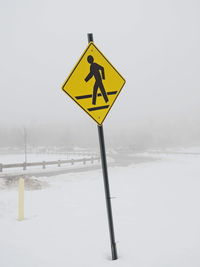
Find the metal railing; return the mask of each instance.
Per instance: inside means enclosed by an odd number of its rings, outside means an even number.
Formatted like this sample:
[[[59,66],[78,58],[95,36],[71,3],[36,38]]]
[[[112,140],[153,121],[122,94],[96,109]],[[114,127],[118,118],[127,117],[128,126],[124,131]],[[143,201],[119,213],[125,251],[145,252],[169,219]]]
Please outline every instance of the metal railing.
[[[57,167],[61,167],[61,165],[65,164],[69,164],[74,165],[74,164],[82,161],[85,166],[86,162],[91,162],[91,164],[93,164],[95,160],[96,161],[100,162],[100,159],[101,158],[92,156],[93,157],[87,158],[76,159],[64,160],[50,161],[32,162],[14,163],[8,164],[4,164],[0,163],[0,172],[4,171],[3,170],[3,169],[14,168],[23,168],[23,170],[26,170],[28,168],[26,167],[41,166],[43,170],[44,169],[49,165],[57,165]]]

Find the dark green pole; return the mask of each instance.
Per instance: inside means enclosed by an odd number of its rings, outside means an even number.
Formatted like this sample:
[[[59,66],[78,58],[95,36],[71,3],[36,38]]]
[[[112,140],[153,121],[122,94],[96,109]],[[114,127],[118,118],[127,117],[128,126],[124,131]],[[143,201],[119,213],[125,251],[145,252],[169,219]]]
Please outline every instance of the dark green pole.
[[[108,219],[110,238],[111,246],[112,260],[116,260],[118,258],[117,254],[117,250],[116,246],[113,221],[112,210],[110,193],[108,176],[107,165],[106,155],[105,148],[104,136],[103,129],[103,125],[98,125],[98,134],[99,138],[100,150],[102,166],[103,177],[104,181],[105,195],[107,210]],[[93,42],[93,35],[92,33],[88,33],[88,43],[91,42]]]

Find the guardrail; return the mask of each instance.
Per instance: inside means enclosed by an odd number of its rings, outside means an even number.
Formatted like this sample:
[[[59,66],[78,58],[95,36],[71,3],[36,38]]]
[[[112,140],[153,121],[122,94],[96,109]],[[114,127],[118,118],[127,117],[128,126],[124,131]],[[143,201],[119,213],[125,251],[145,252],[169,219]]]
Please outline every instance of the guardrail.
[[[93,164],[95,160],[96,161],[100,162],[100,158],[98,157],[91,157],[89,158],[75,159],[65,160],[51,161],[33,162],[14,163],[12,164],[4,164],[0,163],[0,172],[4,171],[3,170],[3,169],[14,168],[23,168],[23,170],[26,170],[28,166],[29,167],[38,166],[42,166],[42,169],[44,169],[49,165],[56,165],[59,167],[64,164],[69,164],[73,165],[78,162],[83,162],[83,164],[86,164],[86,162],[91,162],[91,164]]]

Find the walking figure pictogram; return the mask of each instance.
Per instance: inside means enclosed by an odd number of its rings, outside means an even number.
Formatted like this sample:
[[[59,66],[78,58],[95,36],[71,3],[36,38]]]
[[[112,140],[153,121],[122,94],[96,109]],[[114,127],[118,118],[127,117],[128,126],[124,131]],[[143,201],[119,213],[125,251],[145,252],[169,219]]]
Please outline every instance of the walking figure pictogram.
[[[90,68],[90,72],[85,79],[86,83],[88,81],[94,76],[95,80],[95,83],[93,89],[92,104],[95,105],[96,105],[96,100],[98,88],[99,88],[106,103],[109,101],[103,84],[102,79],[105,80],[105,76],[104,69],[101,65],[98,65],[98,64],[94,62],[94,60],[93,56],[89,55],[87,58],[88,63],[91,65]]]

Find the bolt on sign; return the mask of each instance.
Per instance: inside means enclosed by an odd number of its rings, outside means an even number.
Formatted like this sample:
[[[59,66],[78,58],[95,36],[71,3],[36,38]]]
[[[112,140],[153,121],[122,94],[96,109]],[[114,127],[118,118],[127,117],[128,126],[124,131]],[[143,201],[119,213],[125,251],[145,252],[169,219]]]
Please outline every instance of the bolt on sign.
[[[90,42],[80,59],[73,69],[69,76],[64,83],[62,87],[63,91],[69,95],[82,109],[100,125],[102,124],[118,96],[123,87],[125,83],[125,80],[114,67],[106,58],[94,44],[93,42]]]

